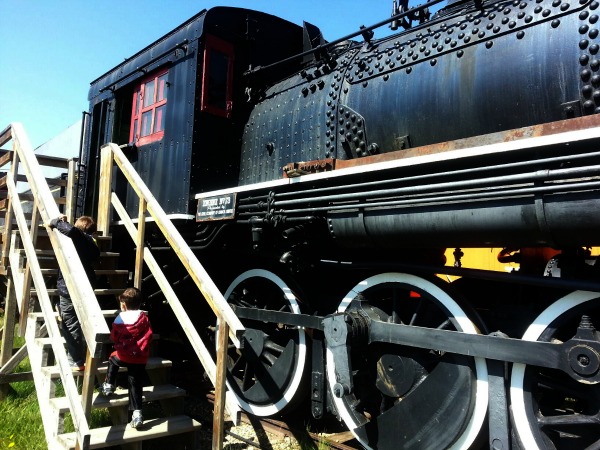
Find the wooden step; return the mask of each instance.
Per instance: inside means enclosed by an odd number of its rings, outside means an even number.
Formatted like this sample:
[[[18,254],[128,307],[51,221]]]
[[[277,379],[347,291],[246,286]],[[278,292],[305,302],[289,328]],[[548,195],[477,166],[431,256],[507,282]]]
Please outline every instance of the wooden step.
[[[172,366],[172,361],[159,357],[150,357],[146,366],[146,371],[158,370],[163,369],[170,369]],[[42,371],[45,372],[45,375],[53,379],[59,378],[59,369],[57,365],[42,367]],[[105,361],[98,366],[97,372],[100,374],[106,374],[107,370],[107,362]],[[85,371],[74,371],[74,376],[82,376]],[[119,368],[119,372],[126,372],[127,369],[123,367]]]
[[[156,386],[147,386],[143,388],[143,402],[157,401],[187,396],[185,390],[173,385],[160,385]],[[104,397],[95,392],[92,403],[92,407],[97,408],[104,408],[126,406],[128,405],[128,389],[118,389],[110,397]],[[67,413],[69,409],[69,402],[67,397],[58,397],[50,400],[52,406],[60,413]]]
[[[115,288],[122,287],[122,291],[124,289],[128,280],[129,276],[129,271],[125,269],[94,269],[95,274],[98,278],[105,277],[109,285]],[[42,268],[41,271],[42,275],[47,277],[58,276],[58,268]]]
[[[106,310],[101,311],[104,317],[107,318],[113,318],[117,316],[119,314],[120,310],[114,309],[110,309]],[[39,312],[35,312],[33,313],[29,313],[29,318],[38,322],[44,322],[45,319],[43,313]],[[58,319],[58,312],[53,312],[53,316]],[[122,289],[117,291],[122,292]]]
[[[130,428],[128,425],[117,425],[109,427],[99,428],[91,430],[90,449],[102,448],[119,445],[126,443],[136,442],[195,431],[202,426],[199,422],[185,415],[179,415],[166,418],[161,418],[145,420],[143,426],[137,429]],[[68,449],[75,449],[75,433],[67,433],[56,436],[58,443]]]
[[[36,244],[36,248],[47,250],[51,250],[52,248],[50,241],[48,237],[47,229],[45,227],[41,227],[38,231],[38,238]],[[104,251],[110,251],[112,244],[112,236],[102,236],[98,235],[94,237],[101,252]]]
[[[94,289],[94,292],[97,297],[102,296],[116,296],[121,294],[124,290],[124,288],[100,288],[98,289]],[[58,296],[58,289],[47,289],[46,291],[50,297]],[[30,295],[37,296],[37,292],[34,288],[30,291]]]
[[[129,272],[127,269],[95,269],[96,276],[103,276],[101,275],[112,276],[128,276]],[[43,276],[58,275],[58,268],[50,269],[46,269],[41,270]]]
[[[108,270],[117,268],[118,261],[120,254],[113,252],[101,252],[100,254],[99,261],[93,266],[98,269]],[[47,261],[54,264],[51,265],[47,264],[42,266],[42,268],[56,268],[58,265],[54,251],[47,249],[44,250],[40,249],[36,249],[36,255],[40,264]],[[25,258],[25,249],[19,249],[18,253]]]

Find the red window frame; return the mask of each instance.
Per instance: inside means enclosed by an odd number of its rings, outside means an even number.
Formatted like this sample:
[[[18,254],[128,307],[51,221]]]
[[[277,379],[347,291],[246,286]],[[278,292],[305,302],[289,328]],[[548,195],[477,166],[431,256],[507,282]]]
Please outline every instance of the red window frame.
[[[232,44],[217,37],[212,35],[206,35],[205,40],[205,44],[203,66],[202,87],[201,110],[219,116],[230,118],[232,110],[233,74],[234,52],[234,48]],[[211,82],[211,69],[214,67],[216,71],[216,63],[212,61],[213,52],[217,52],[224,56],[227,60],[227,73],[225,83],[225,103],[224,108],[211,103],[211,91],[214,87]]]
[[[130,141],[138,145],[144,145],[153,142],[159,141],[164,137],[165,115],[167,101],[168,81],[168,69],[163,69],[141,80],[134,90],[133,96],[130,133]]]

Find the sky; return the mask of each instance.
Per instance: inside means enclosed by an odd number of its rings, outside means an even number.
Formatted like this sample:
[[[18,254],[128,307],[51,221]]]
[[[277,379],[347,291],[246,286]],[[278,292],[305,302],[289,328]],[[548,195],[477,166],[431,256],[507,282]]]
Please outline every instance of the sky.
[[[392,0],[222,0],[218,1],[166,0],[0,0],[0,131],[13,122],[22,122],[34,149],[82,118],[82,112],[88,109],[87,96],[90,82],[138,51],[170,31],[203,9],[215,6],[234,6],[257,10],[281,17],[298,24],[307,21],[319,27],[326,39],[331,41],[357,31],[361,25],[369,26],[389,18],[392,8]],[[388,29],[382,29],[375,37],[390,33]]]

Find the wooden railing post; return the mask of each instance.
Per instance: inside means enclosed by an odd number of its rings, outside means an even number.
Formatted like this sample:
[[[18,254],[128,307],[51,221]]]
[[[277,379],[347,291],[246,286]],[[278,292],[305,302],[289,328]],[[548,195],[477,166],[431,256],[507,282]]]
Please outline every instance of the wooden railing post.
[[[99,192],[99,198],[97,224],[97,228],[98,232],[105,236],[109,234],[110,218],[110,203],[112,179],[113,153],[110,145],[102,146],[101,153],[100,169]]]
[[[224,436],[224,419],[225,405],[227,356],[228,350],[228,342],[229,328],[227,324],[224,320],[220,320],[217,335],[217,352],[216,373],[215,394],[213,420],[213,429],[212,450],[221,450],[223,446]]]
[[[67,220],[71,223],[73,223],[75,219],[74,214],[75,214],[75,210],[77,194],[76,190],[77,182],[76,178],[77,168],[77,159],[69,159],[68,166],[67,185],[65,189],[65,197],[66,201],[65,208],[65,215],[67,216]]]
[[[0,264],[3,268],[8,266],[8,254],[10,246],[10,240],[12,233],[13,221],[14,215],[12,205],[12,201],[9,195],[7,202],[7,207],[5,215],[3,234],[2,253]],[[13,151],[13,161],[8,176],[12,178],[16,182],[19,164],[19,156],[17,151]]]
[[[140,198],[139,200],[138,223],[136,241],[136,255],[134,279],[134,286],[141,290],[142,284],[142,277],[144,257],[145,226],[145,216],[147,208],[147,203],[144,198]]]
[[[17,309],[17,300],[11,276],[7,278],[7,290],[5,300],[4,325],[4,329],[2,337],[2,341],[0,347],[0,369],[11,359],[13,349],[15,325],[15,320]],[[4,399],[8,392],[9,384],[0,384],[0,401]]]

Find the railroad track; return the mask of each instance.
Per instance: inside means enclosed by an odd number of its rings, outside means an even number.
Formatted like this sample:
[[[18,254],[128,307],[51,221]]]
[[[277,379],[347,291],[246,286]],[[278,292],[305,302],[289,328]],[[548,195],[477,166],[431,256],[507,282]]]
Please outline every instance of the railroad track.
[[[282,439],[288,437],[296,439],[300,436],[304,439],[310,439],[315,445],[315,449],[320,444],[326,444],[330,449],[345,450],[356,450],[361,448],[358,444],[352,445],[354,441],[354,437],[350,431],[328,434],[326,435],[312,432],[298,426],[274,419],[266,418],[261,418],[242,413],[241,418],[242,422],[252,426],[256,430],[262,430]],[[268,447],[260,443],[246,438],[226,429],[225,434],[258,449],[268,450]],[[210,392],[206,396],[210,403],[214,403],[214,393]]]

